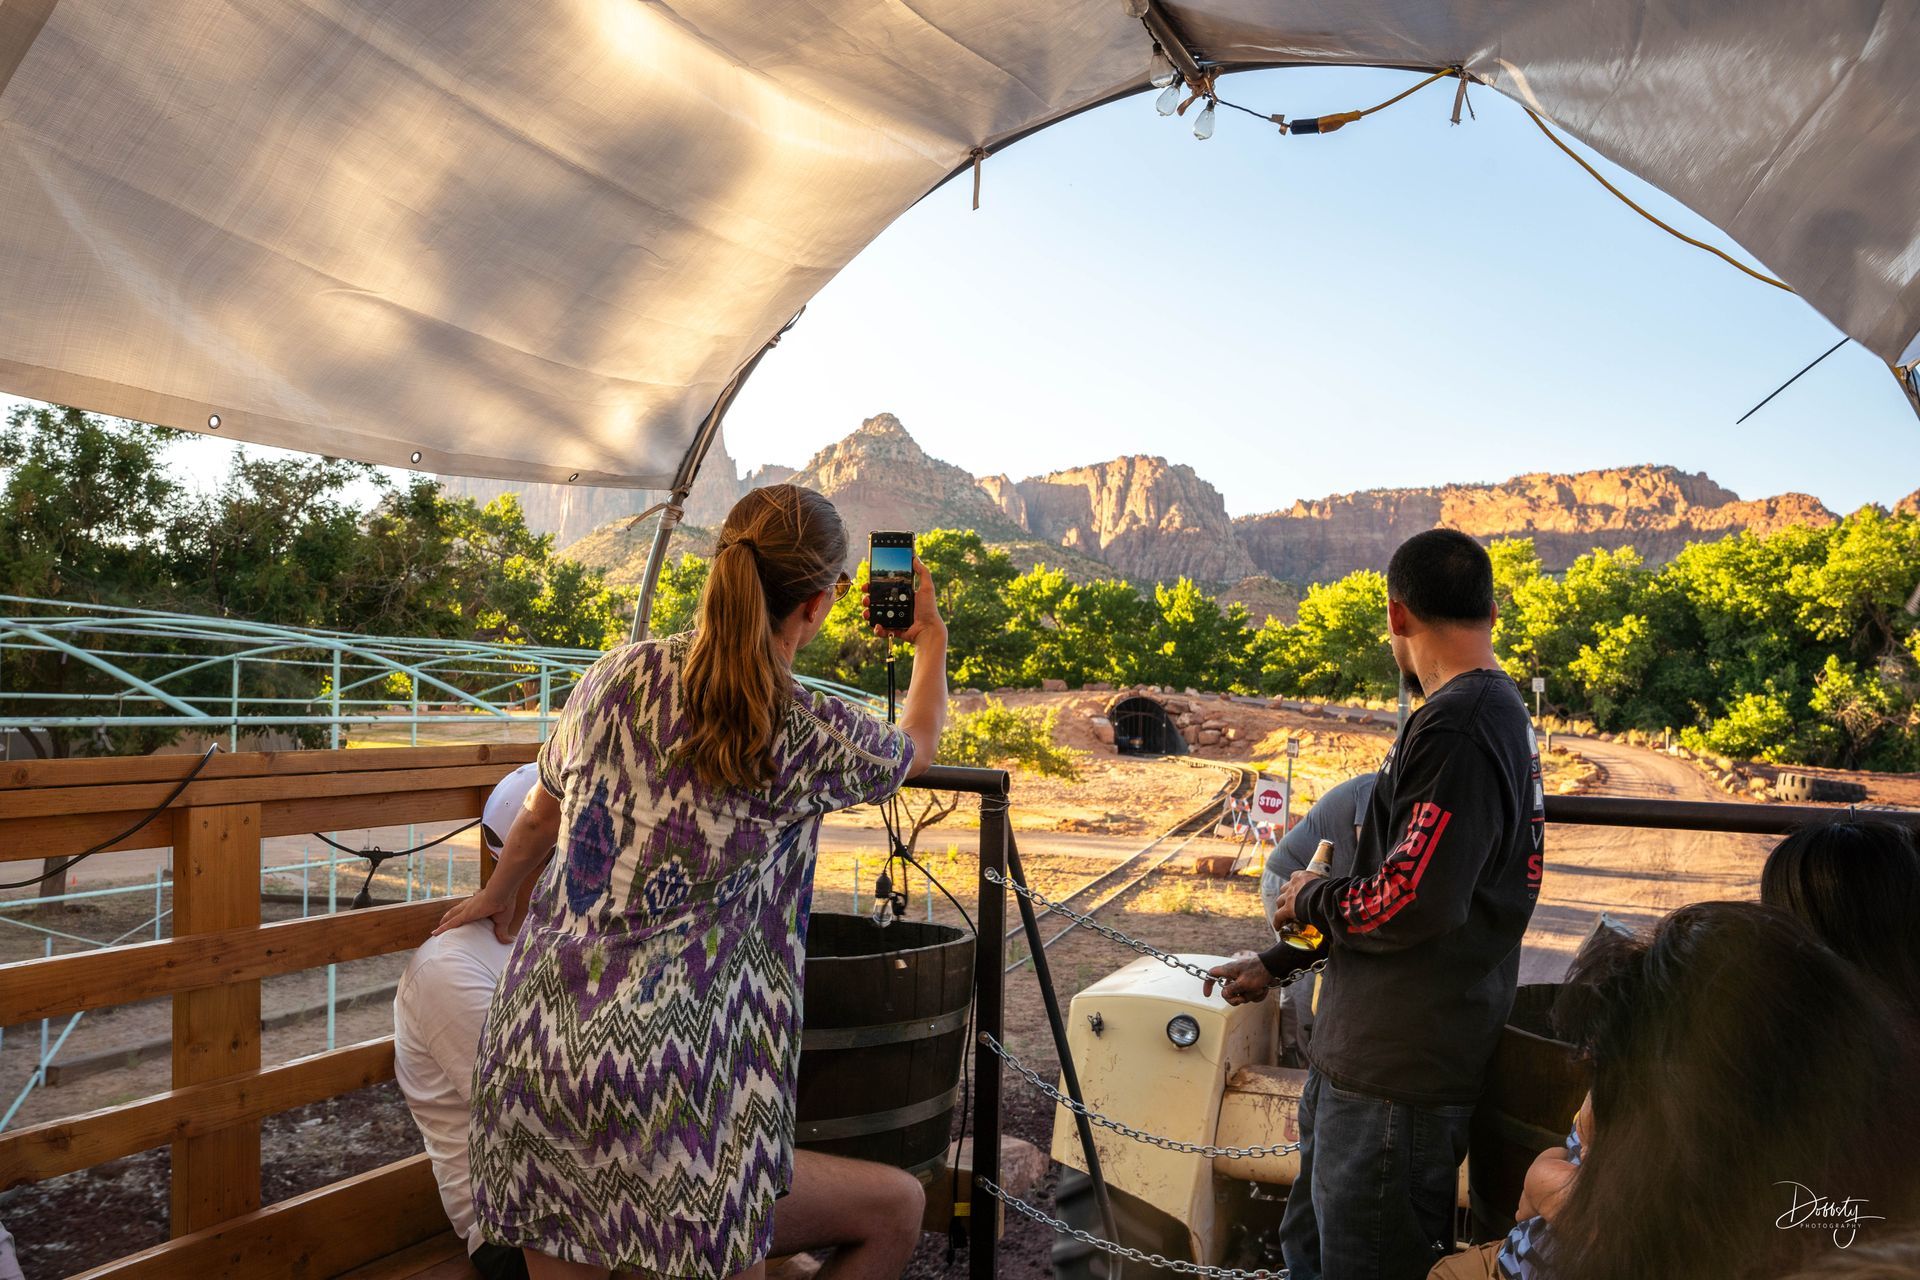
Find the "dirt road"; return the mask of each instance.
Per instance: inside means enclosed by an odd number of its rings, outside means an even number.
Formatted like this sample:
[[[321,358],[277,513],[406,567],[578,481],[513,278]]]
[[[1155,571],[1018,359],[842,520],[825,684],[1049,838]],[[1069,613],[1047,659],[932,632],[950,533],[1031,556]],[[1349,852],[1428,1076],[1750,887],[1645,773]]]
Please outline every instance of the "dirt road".
[[[1775,838],[1689,832],[1556,825],[1549,827],[1544,888],[1523,947],[1521,982],[1558,982],[1578,945],[1602,912],[1633,925],[1648,925],[1673,908],[1695,900],[1757,899],[1760,870]],[[1727,801],[1729,796],[1712,786],[1688,763],[1639,747],[1579,738],[1566,744],[1605,769],[1608,777],[1595,793],[1616,796]]]

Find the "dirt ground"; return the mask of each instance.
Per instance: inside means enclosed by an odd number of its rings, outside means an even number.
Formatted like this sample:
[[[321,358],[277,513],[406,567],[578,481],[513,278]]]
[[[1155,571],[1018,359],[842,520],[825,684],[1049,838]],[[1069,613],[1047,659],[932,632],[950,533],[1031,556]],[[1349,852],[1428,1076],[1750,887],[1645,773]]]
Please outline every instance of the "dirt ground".
[[[1077,782],[1016,777],[1012,810],[1030,880],[1043,892],[1063,893],[1117,864],[1220,789],[1227,772],[1191,761],[1120,759],[1094,741],[1089,720],[1112,695],[1008,694],[1009,704],[1058,706],[1062,741],[1087,752]],[[1755,897],[1765,838],[1556,826],[1549,834],[1546,881],[1523,954],[1523,981],[1555,980],[1601,911],[1641,924],[1688,900]],[[163,1238],[166,1212],[164,1149],[0,1196],[0,1217],[19,1238],[28,1277],[67,1274]],[[274,1200],[419,1150],[418,1137],[390,1084],[277,1117],[266,1124],[266,1196]],[[1254,874],[1212,880],[1194,875],[1186,855],[1116,899],[1101,917],[1125,932],[1170,950],[1216,955],[1259,944],[1263,932]],[[1284,774],[1286,738],[1302,742],[1294,773],[1296,814],[1336,781],[1376,766],[1391,738],[1390,726],[1224,702],[1218,715],[1237,729],[1219,756]],[[1723,800],[1727,798],[1684,762],[1628,745],[1579,740],[1549,758],[1549,789]],[[837,816],[825,825],[815,883],[816,911],[866,910],[885,839],[875,810]],[[14,1124],[30,1124],[130,1100],[167,1088],[168,1059],[160,1056],[33,1092]],[[336,1016],[334,1043],[349,1044],[391,1032],[390,986],[406,958],[392,955],[338,967],[338,993],[379,993]],[[166,1036],[172,1025],[167,1001],[86,1014],[58,1058],[64,1062]],[[921,836],[919,856],[971,913],[975,910],[977,814],[970,803]],[[151,937],[152,895],[142,894],[25,920],[90,938]],[[1056,1064],[1037,985],[1025,966],[1008,977],[1004,1040],[1043,1073]],[[1061,1002],[1129,959],[1129,953],[1083,928],[1066,936],[1047,953]],[[423,859],[414,895],[468,891],[478,869],[469,835]],[[1009,1218],[1001,1273],[1022,1280],[1045,1273],[1052,1235],[1035,1223]],[[1050,1144],[1053,1109],[1011,1076],[1003,1084],[1007,1130],[1044,1148]],[[40,1025],[7,1028],[0,1049],[0,1108],[10,1102],[39,1056]],[[266,1031],[262,1058],[269,1063],[323,1050],[327,1042],[323,1013]],[[311,1007],[326,999],[324,969],[269,980],[262,995],[267,1016]],[[147,883],[167,865],[164,851],[113,855],[83,869],[82,888],[121,878]],[[959,911],[914,874],[908,879],[911,917],[959,922]],[[42,934],[0,926],[0,962],[42,954]],[[1870,781],[1876,803],[1920,803],[1920,778]],[[922,1280],[944,1273],[946,1241],[928,1238],[909,1273]],[[407,896],[404,869],[380,878],[375,895],[389,901]],[[312,850],[295,841],[268,849],[270,863],[298,862]],[[298,902],[265,904],[267,920],[300,914]],[[384,847],[399,847],[407,831],[370,832]],[[1203,835],[1186,852],[1235,846]],[[339,896],[349,900],[360,879],[342,871]],[[311,890],[310,906],[324,906],[324,870]],[[1051,1177],[1031,1197],[1051,1209]],[[298,892],[299,876],[291,873],[275,883]],[[443,824],[412,833],[419,840],[447,829]]]

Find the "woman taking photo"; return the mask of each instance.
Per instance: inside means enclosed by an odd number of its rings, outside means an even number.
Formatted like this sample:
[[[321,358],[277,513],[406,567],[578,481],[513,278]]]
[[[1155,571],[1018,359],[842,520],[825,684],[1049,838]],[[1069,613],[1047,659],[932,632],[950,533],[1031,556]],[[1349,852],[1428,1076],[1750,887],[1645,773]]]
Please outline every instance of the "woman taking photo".
[[[792,1143],[805,935],[821,815],[886,798],[932,762],[946,712],[945,632],[927,570],[917,562],[913,671],[898,727],[794,682],[791,663],[847,589],[845,526],[824,496],[788,484],[751,491],[724,522],[693,632],[620,647],[582,676],[539,757],[539,779],[485,889],[450,912],[439,929],[510,913],[515,890],[547,847],[559,847],[538,885],[481,1038],[473,1096],[471,1152],[475,1211],[488,1240],[526,1250],[533,1280],[573,1280],[629,1271],[691,1277],[758,1276],[773,1240],[775,1199],[782,1197],[783,1244],[808,1230],[832,1238],[827,1217],[892,1210],[912,1223],[835,1257],[833,1270],[847,1277],[899,1272],[918,1235],[918,1186],[897,1169],[804,1154],[797,1178]]]

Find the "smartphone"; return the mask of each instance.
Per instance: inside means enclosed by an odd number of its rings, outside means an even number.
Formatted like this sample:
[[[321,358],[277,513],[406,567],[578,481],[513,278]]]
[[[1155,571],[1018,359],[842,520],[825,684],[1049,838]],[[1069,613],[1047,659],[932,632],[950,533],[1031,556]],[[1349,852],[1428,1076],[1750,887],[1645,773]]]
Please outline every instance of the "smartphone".
[[[904,631],[914,626],[915,577],[913,568],[915,535],[910,532],[873,532],[870,536],[869,574],[870,588],[869,618],[873,624],[887,630]]]

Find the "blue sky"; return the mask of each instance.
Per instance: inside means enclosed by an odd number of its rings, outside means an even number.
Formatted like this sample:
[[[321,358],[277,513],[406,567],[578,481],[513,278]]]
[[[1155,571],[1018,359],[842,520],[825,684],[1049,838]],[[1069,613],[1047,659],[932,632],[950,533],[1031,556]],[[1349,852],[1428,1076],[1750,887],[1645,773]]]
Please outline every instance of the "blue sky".
[[[1515,473],[1651,462],[1704,471],[1748,498],[1799,488],[1843,511],[1920,488],[1920,425],[1882,363],[1851,343],[1738,429],[1733,420],[1841,335],[1808,305],[1662,233],[1623,207],[1545,140],[1511,101],[1477,91],[1477,120],[1450,126],[1452,86],[1444,82],[1332,136],[1284,137],[1254,118],[1222,110],[1213,139],[1195,142],[1188,121],[1157,117],[1148,94],[1044,130],[987,161],[982,209],[973,213],[964,177],[908,212],[824,291],[747,387],[728,419],[728,445],[744,464],[799,460],[875,412],[893,411],[931,453],[978,473],[1031,474],[1139,451],[1189,464],[1221,490],[1235,515],[1356,488],[1502,479]],[[1370,105],[1413,82],[1405,72],[1305,69],[1236,75],[1222,82],[1228,97],[1296,117]],[[1726,237],[1673,201],[1603,165],[1630,193],[1686,232],[1732,248]]]
[[[1842,512],[1868,501],[1890,503],[1920,485],[1920,425],[1878,359],[1849,344],[1740,428],[1733,420],[1840,336],[1807,305],[1663,234],[1625,209],[1539,135],[1515,105],[1485,89],[1475,94],[1478,120],[1450,126],[1452,87],[1444,82],[1332,136],[1283,137],[1257,119],[1222,110],[1214,139],[1194,141],[1189,120],[1157,117],[1149,93],[1041,131],[989,159],[978,213],[963,177],[909,211],[826,289],[745,389],[727,423],[728,446],[743,465],[799,462],[876,412],[895,412],[929,452],[974,472],[1023,476],[1129,453],[1155,453],[1195,467],[1240,515],[1350,489],[1502,479],[1521,472],[1659,462],[1706,473],[1747,497],[1806,490]],[[1305,69],[1235,75],[1222,83],[1230,98],[1298,117],[1372,104],[1413,82],[1405,72]],[[1733,248],[1710,224],[1602,162],[1630,193],[1689,233]],[[197,440],[179,458],[203,479],[219,474],[229,445]]]

